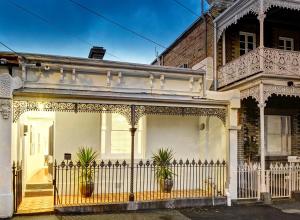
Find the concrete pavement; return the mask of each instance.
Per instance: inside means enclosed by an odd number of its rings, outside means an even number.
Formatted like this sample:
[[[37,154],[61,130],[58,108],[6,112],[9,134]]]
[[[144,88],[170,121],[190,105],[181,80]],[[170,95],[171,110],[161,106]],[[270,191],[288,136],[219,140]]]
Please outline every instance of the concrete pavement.
[[[254,204],[229,207],[224,206],[201,208],[190,208],[174,210],[153,210],[141,212],[121,213],[106,214],[84,215],[55,215],[33,216],[18,216],[13,218],[13,220],[120,220],[190,220],[300,220],[300,202],[283,201],[285,202],[275,202],[272,206]]]

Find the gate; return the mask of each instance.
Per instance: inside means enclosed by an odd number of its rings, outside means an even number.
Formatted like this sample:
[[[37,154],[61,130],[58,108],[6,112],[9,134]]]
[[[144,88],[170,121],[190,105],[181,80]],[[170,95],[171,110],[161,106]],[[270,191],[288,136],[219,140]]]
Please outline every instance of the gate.
[[[237,178],[238,183],[238,187],[237,194],[239,199],[259,199],[260,193],[260,164],[255,163],[253,164],[248,164],[244,164],[239,166],[238,169],[238,180]]]
[[[260,199],[260,189],[261,181],[265,181],[267,192],[269,192],[272,198],[282,198],[291,197],[291,191],[300,191],[300,164],[290,163],[282,164],[284,163],[272,163],[269,168],[265,172],[265,180],[261,180],[261,171],[260,164],[244,164],[239,166],[237,174],[238,176],[238,199]]]
[[[13,174],[13,196],[14,212],[17,212],[19,206],[22,201],[22,181],[22,162],[16,162],[18,163],[13,162],[12,170]]]

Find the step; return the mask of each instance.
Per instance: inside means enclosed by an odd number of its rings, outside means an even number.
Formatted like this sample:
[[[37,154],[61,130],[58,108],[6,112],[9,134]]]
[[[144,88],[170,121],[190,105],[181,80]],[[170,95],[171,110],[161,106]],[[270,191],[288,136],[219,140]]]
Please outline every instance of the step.
[[[33,197],[48,196],[53,196],[53,191],[48,189],[41,189],[39,190],[26,190],[25,193],[25,197]]]
[[[40,183],[36,184],[26,184],[26,190],[34,190],[45,189],[49,189],[47,190],[53,189],[53,187],[52,183]]]
[[[300,201],[300,191],[293,191],[292,194],[292,198],[297,201]]]

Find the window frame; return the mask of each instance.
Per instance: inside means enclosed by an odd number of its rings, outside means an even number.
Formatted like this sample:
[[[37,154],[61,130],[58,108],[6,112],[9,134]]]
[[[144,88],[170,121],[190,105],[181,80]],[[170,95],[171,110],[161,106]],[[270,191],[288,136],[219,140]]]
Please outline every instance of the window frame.
[[[291,116],[287,115],[265,115],[265,150],[266,156],[287,156],[291,154],[291,150],[292,146],[291,139],[292,134],[291,129],[292,124],[291,119],[292,121]],[[270,117],[280,117],[281,121],[281,152],[269,151],[268,138],[269,133],[268,132],[268,121]],[[288,146],[283,146],[283,139],[282,139],[285,135],[286,140],[285,141],[287,145]],[[285,122],[285,125],[283,125],[283,124],[283,117]],[[283,132],[283,127],[286,130],[284,131]]]
[[[245,32],[241,31],[239,33],[239,52],[240,56],[241,56],[248,53],[249,52],[256,49],[256,33],[249,32]],[[245,53],[243,54],[241,54],[241,44],[242,40],[241,42],[240,37],[242,34],[245,38],[245,49],[244,47]],[[252,36],[253,40],[253,49],[250,49],[249,51],[248,44],[248,37],[251,36]]]
[[[294,38],[286,37],[282,37],[281,35],[278,39],[278,49],[289,51],[294,51]],[[288,50],[286,45],[287,41],[290,41],[291,43],[291,50]],[[284,43],[283,48],[280,48],[279,44],[280,40],[284,41]]]
[[[112,147],[111,143],[112,133],[113,132],[112,127],[112,115],[118,113],[101,113],[100,126],[100,155],[101,159],[107,160],[108,159],[112,160],[119,159],[130,159],[131,155],[131,153],[112,153]],[[142,117],[140,120],[135,133],[135,144],[134,155],[135,159],[144,159],[145,157],[146,134],[146,117]],[[128,124],[128,135],[131,141],[131,137],[129,129],[130,127]],[[106,123],[104,127],[103,123],[104,119]],[[140,148],[140,153],[138,152],[139,150],[138,148]]]

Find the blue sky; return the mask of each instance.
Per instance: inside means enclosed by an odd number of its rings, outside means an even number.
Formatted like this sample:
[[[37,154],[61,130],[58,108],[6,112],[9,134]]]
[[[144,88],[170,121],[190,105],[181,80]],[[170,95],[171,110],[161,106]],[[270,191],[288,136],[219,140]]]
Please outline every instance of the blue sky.
[[[93,45],[102,46],[106,48],[108,53],[112,54],[118,57],[118,58],[106,54],[104,59],[111,60],[116,60],[141,63],[149,63],[155,58],[155,46],[160,53],[163,49],[120,28],[90,13],[75,5],[68,0],[0,0],[1,4],[0,11],[0,41],[6,44],[18,52],[26,52],[86,57],[89,52],[90,46],[87,42]],[[75,0],[78,2],[96,11],[137,32],[142,34],[163,45],[169,46],[197,17],[171,0]],[[201,7],[200,0],[177,0],[194,11],[200,14]],[[49,20],[50,24],[44,22],[8,2],[14,2],[35,13]],[[8,50],[0,45],[0,51]]]

